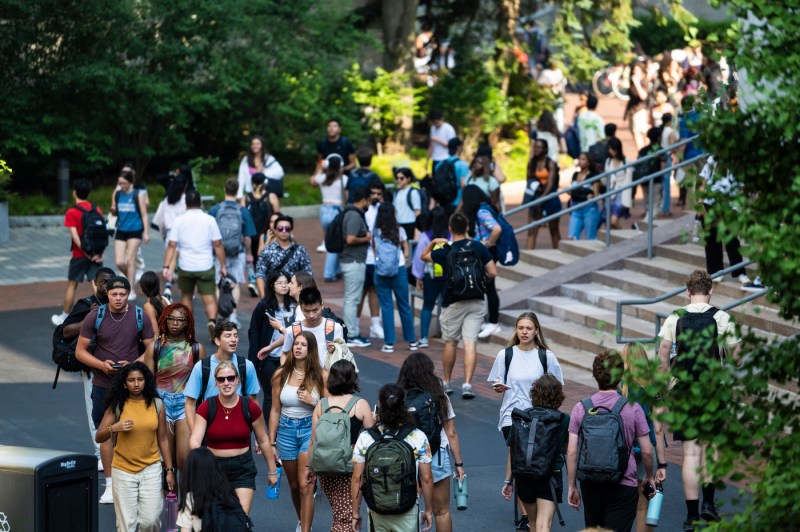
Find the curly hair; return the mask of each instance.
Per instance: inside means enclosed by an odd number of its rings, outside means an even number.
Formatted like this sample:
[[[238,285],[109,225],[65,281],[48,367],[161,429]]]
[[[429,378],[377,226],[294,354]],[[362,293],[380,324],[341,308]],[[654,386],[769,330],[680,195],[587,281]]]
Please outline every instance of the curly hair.
[[[200,447],[190,451],[186,458],[186,462],[181,471],[179,486],[180,500],[179,511],[186,509],[187,494],[192,493],[192,514],[201,518],[208,507],[215,502],[219,503],[223,506],[231,509],[239,507],[239,501],[233,488],[220,467],[217,459],[207,447]]]
[[[447,408],[448,400],[443,388],[441,380],[434,374],[434,365],[431,359],[423,353],[416,352],[410,355],[404,362],[398,375],[397,384],[401,386],[406,390],[414,388],[418,388],[430,393],[436,405],[437,410],[437,414],[442,422],[447,421]]]
[[[624,368],[624,364],[621,356],[616,350],[610,349],[602,352],[597,355],[593,361],[592,370],[593,376],[597,382],[600,391],[616,389],[621,379]]]
[[[548,373],[543,375],[533,383],[530,390],[530,394],[532,405],[553,409],[559,409],[565,398],[562,385],[554,375]]]
[[[707,295],[711,293],[712,287],[712,283],[711,276],[704,270],[694,270],[688,277],[686,283],[687,289],[691,295]]]
[[[276,372],[272,382],[278,382],[281,388],[285,385],[296,366],[296,360],[294,356],[294,343],[301,337],[306,339],[307,345],[307,352],[305,374],[303,385],[310,392],[316,390],[320,398],[322,398],[325,387],[323,375],[323,370],[319,360],[318,350],[316,338],[313,333],[303,330],[294,339],[292,347],[288,352],[285,362],[280,368],[280,373]]]
[[[396,246],[400,245],[399,227],[396,218],[395,208],[392,203],[383,202],[379,205],[375,225],[376,233],[380,231],[380,237],[385,240],[392,242]]]
[[[379,421],[389,430],[396,431],[405,426],[414,426],[413,418],[405,406],[405,390],[398,384],[389,383],[384,385],[380,390],[379,395]]]
[[[167,326],[167,319],[173,311],[177,311],[182,312],[187,319],[186,327],[184,331],[185,336],[188,343],[192,344],[196,342],[195,335],[195,327],[193,314],[190,308],[182,303],[179,302],[168,305],[161,314],[158,321],[158,334],[163,345],[167,340],[167,335],[168,331]]]
[[[156,380],[154,375],[148,367],[142,362],[136,361],[125,365],[119,370],[111,385],[106,397],[106,409],[122,412],[125,403],[130,395],[125,385],[126,380],[131,372],[138,371],[145,377],[145,384],[142,393],[146,406],[149,407],[157,397]]]
[[[508,343],[508,347],[519,345],[520,341],[516,331],[516,327],[519,322],[524,319],[532,321],[535,327],[536,333],[534,337],[534,342],[537,347],[542,347],[545,349],[549,349],[544,337],[538,318],[534,312],[527,311],[520,314],[516,320],[515,323],[514,331]]]

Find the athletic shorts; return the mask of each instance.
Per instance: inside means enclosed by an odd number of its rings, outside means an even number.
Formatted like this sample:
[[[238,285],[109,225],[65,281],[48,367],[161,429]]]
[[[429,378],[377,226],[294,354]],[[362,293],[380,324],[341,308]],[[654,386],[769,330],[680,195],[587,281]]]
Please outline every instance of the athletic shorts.
[[[366,264],[365,278],[364,283],[363,291],[366,292],[374,286],[374,271],[375,269],[374,264]]]
[[[225,475],[234,489],[239,488],[247,488],[255,490],[256,485],[255,480],[257,474],[257,470],[250,450],[240,455],[232,457],[217,457],[217,462]]]
[[[68,280],[72,281],[81,282],[85,279],[92,282],[95,278],[98,270],[103,267],[103,263],[97,263],[85,257],[74,257],[70,259],[68,274]]]
[[[132,239],[137,239],[141,240],[143,237],[143,229],[136,231],[127,231],[115,230],[115,240],[120,241],[126,241]]]
[[[205,271],[193,272],[184,271],[177,267],[178,277],[178,286],[182,294],[193,294],[196,286],[201,295],[214,295],[216,286],[215,279],[215,268],[213,267]]]
[[[439,320],[442,332],[442,337],[443,341],[458,341],[462,339],[476,341],[483,322],[485,314],[482,298],[474,300],[457,301],[442,309]]]
[[[563,475],[561,471],[553,472],[552,478],[550,479],[540,480],[529,480],[523,477],[518,476],[514,476],[516,492],[522,503],[531,504],[535,503],[537,499],[547,500],[553,502],[561,503],[563,496]],[[553,501],[553,494],[551,484],[551,479],[554,481],[555,485],[555,493],[557,501]]]

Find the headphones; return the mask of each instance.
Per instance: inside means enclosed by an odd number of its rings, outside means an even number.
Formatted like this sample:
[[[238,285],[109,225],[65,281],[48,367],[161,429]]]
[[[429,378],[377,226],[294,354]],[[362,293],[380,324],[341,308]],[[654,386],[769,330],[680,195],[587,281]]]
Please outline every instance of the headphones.
[[[334,158],[339,159],[340,163],[340,167],[344,167],[344,160],[342,156],[337,153],[333,153],[329,155],[328,155],[322,163],[322,167],[323,169],[327,169],[329,165],[329,161]]]

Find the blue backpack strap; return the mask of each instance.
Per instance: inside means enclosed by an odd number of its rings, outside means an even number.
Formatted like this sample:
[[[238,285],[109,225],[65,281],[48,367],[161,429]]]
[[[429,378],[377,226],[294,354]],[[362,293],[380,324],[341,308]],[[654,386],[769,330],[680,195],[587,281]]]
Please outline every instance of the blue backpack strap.
[[[548,372],[547,354],[545,348],[540,346],[538,350],[539,359],[543,369],[543,374],[547,374]]]
[[[94,331],[96,336],[102,322],[105,316],[107,305],[103,304],[98,307],[97,313],[95,321]]]
[[[144,312],[142,307],[136,306],[135,307],[135,312],[136,316],[137,326],[138,333],[142,334],[143,328],[143,320]]]
[[[626,397],[622,396],[617,399],[617,400],[612,409],[612,413],[619,415],[621,411],[627,403],[628,401]]]
[[[587,415],[589,414],[590,410],[594,409],[594,407],[591,397],[589,397],[582,400],[581,399],[581,404],[583,404],[585,411]]]
[[[510,364],[513,358],[513,347],[506,347],[505,350],[505,367],[504,380],[504,384],[507,384],[507,377],[509,372]]]

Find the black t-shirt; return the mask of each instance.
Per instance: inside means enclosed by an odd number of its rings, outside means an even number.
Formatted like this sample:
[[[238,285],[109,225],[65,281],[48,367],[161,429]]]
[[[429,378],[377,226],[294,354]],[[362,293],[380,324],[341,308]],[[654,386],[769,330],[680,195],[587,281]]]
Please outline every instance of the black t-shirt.
[[[317,147],[318,153],[323,159],[334,153],[339,154],[343,159],[343,166],[346,166],[350,164],[349,156],[355,153],[354,147],[350,140],[344,136],[340,136],[338,140],[334,141],[330,141],[327,137],[318,142]]]
[[[467,238],[454,242],[439,249],[431,251],[431,257],[434,262],[446,269],[446,262],[448,254],[452,251],[461,249],[466,246],[468,242],[472,243],[473,250],[477,253],[484,267],[493,260],[490,252],[483,244],[477,241]],[[449,306],[450,302],[447,290],[443,291],[443,307]]]

